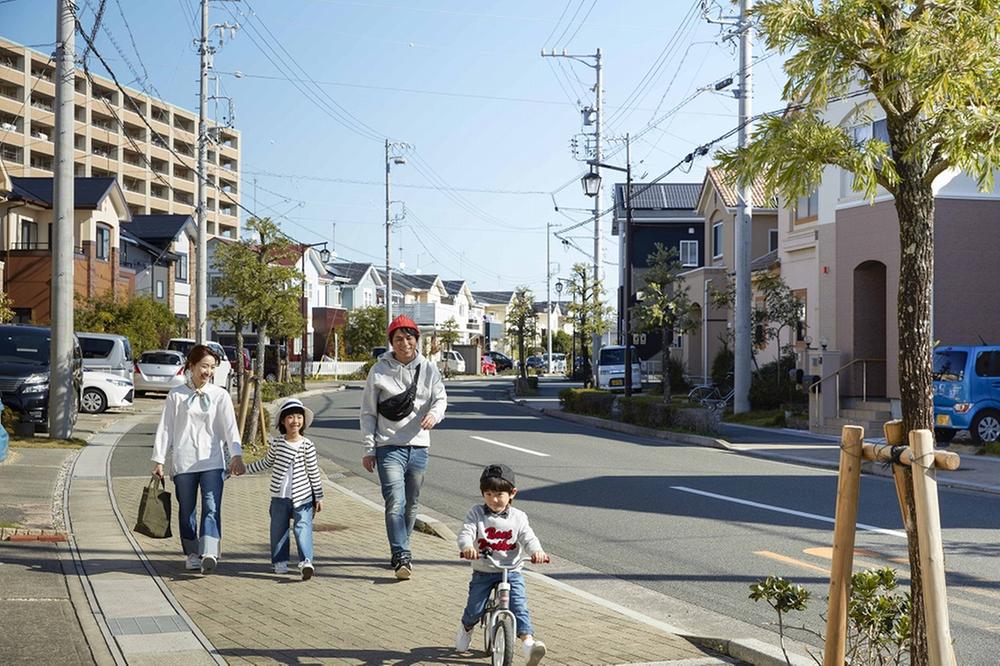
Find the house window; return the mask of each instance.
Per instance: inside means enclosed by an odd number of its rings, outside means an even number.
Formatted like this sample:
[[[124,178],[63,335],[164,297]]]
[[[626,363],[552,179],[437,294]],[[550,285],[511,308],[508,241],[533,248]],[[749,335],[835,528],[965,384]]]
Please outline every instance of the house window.
[[[102,260],[108,260],[110,257],[111,228],[103,225],[98,225],[96,235],[96,258]]]
[[[680,254],[679,256],[682,267],[698,267],[698,241],[682,240],[680,243]]]
[[[713,258],[717,259],[723,257],[723,232],[724,222],[718,222],[712,225],[712,242]]]
[[[22,249],[35,249],[38,242],[38,227],[37,223],[30,219],[26,218],[21,218],[20,229],[20,243],[19,247]]]
[[[222,278],[218,274],[213,276],[209,276],[208,285],[208,296],[216,297],[221,295],[220,290],[220,282]]]
[[[795,219],[796,223],[801,223],[811,221],[816,219],[818,215],[818,189],[814,189],[808,196],[800,196],[797,201],[795,213]]]
[[[373,294],[371,289],[365,289],[363,293],[363,303],[364,307],[371,307],[374,303],[374,299]]]
[[[175,266],[175,279],[182,281],[188,281],[188,273],[189,267],[187,254],[180,254]]]
[[[155,286],[155,295],[156,299],[163,299],[165,295],[165,286],[163,280],[157,280]]]
[[[777,250],[779,241],[778,233],[778,229],[769,229],[769,242],[768,244],[769,252]]]
[[[807,323],[807,289],[792,290],[793,297],[798,301],[799,309],[798,321],[795,328],[795,341],[802,341],[806,337]]]

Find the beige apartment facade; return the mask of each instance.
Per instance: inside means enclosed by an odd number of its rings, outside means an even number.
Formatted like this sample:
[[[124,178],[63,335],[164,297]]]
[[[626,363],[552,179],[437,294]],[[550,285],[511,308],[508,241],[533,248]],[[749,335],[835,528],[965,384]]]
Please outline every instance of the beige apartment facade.
[[[194,214],[197,194],[197,114],[129,88],[124,95],[111,80],[92,74],[90,79],[78,68],[75,79],[74,122],[74,168],[76,176],[118,178],[131,214]],[[52,177],[54,157],[55,65],[49,56],[0,37],[0,158],[10,176]],[[208,234],[234,239],[239,237],[241,134],[231,127],[209,127],[207,214]]]

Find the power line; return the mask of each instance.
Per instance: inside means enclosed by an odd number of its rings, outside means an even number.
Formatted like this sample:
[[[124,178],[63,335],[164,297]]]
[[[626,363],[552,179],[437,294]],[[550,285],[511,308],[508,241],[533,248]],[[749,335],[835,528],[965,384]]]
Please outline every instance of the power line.
[[[254,175],[295,180],[324,182],[385,187],[383,181],[370,181],[354,179],[295,174],[285,174],[262,170],[242,170],[243,175]],[[518,195],[548,195],[548,192],[540,190],[519,190],[488,188],[480,188],[409,184],[398,184],[393,181],[393,188],[400,187],[414,189],[491,194]]]

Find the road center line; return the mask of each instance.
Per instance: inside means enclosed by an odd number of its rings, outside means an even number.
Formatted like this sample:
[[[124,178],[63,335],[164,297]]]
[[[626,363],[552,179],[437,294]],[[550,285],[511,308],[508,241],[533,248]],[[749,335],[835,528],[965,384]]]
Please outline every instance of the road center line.
[[[681,486],[671,486],[672,489],[734,503],[815,520],[832,524],[835,522],[833,518],[772,505],[760,503]],[[857,523],[857,529],[906,539],[906,535],[904,531],[887,529],[861,523]]]
[[[542,457],[549,457],[549,454],[539,452],[511,445],[494,440],[478,436],[469,436],[473,439],[498,446]]]

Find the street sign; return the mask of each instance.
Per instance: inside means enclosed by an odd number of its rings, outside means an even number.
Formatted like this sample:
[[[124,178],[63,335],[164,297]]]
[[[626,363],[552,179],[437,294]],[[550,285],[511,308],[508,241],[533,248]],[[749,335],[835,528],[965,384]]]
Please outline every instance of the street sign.
[[[640,333],[633,333],[632,336],[632,345],[646,345],[646,334],[644,333],[638,334]]]

